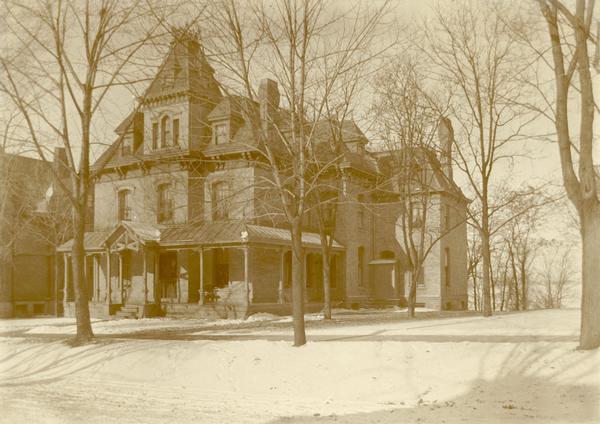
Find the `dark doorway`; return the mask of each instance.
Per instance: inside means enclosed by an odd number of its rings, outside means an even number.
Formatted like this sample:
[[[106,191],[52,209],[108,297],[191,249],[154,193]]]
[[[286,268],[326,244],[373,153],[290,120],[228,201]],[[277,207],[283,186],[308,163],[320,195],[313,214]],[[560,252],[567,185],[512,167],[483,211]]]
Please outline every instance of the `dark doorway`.
[[[215,277],[214,286],[222,288],[227,286],[229,281],[229,257],[227,249],[220,248],[214,250],[214,275]]]
[[[94,261],[94,256],[86,256],[85,263],[86,264],[85,275],[88,299],[88,301],[92,301],[94,294],[94,269],[93,265]]]
[[[319,302],[323,300],[323,268],[322,255],[315,253],[311,253],[306,256],[307,265],[306,263],[308,300],[312,302]]]
[[[292,252],[287,250],[284,254],[284,288],[287,289],[291,289],[292,281]]]
[[[166,253],[161,253],[159,257],[159,275],[161,290],[161,298],[177,298],[177,252],[168,252]]]
[[[123,297],[122,303],[126,304],[132,284],[131,259],[131,252],[125,251],[121,253],[121,269],[122,299]]]

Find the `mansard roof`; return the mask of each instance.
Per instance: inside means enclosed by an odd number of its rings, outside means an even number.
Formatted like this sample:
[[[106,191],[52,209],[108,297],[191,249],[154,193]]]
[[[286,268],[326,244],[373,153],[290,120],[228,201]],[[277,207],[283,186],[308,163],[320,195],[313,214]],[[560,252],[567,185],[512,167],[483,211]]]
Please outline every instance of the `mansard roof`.
[[[259,148],[259,142],[247,117],[258,115],[260,104],[246,97],[233,95],[222,97],[220,91],[218,82],[214,79],[214,71],[208,62],[196,37],[185,32],[173,41],[171,48],[156,77],[148,88],[143,98],[144,103],[158,102],[169,97],[187,94],[208,98],[214,107],[208,114],[207,119],[212,122],[221,119],[233,119],[236,123],[230,127],[230,143],[215,145],[209,142],[197,153],[209,157],[232,155],[250,152]],[[343,167],[353,169],[372,176],[378,175],[377,163],[369,153],[362,148],[369,141],[353,120],[347,120],[331,125],[332,120],[319,120],[314,127],[314,138],[324,151],[322,157],[330,161],[333,154],[341,155]],[[124,156],[120,155],[118,137],[92,166],[92,170],[99,170],[105,167],[113,168],[141,163],[150,157],[176,156],[177,154],[163,150],[150,152],[144,150],[144,142],[134,146],[134,151]],[[143,123],[139,121],[141,114],[132,113],[114,130],[120,135],[135,128],[142,132]],[[286,122],[290,120],[289,113],[284,109],[273,110],[273,118],[278,124],[279,130],[284,134],[290,130]],[[281,143],[273,142],[271,147],[278,152],[286,152]],[[340,145],[328,153],[326,151],[332,140]],[[360,152],[350,145],[357,144],[361,146]]]
[[[185,31],[178,31],[172,43],[168,54],[161,66],[156,76],[146,91],[143,97],[143,102],[147,103],[164,99],[178,95],[186,94],[209,99],[219,99],[221,94],[218,82],[214,79],[214,70],[207,60],[198,37]]]
[[[213,110],[208,115],[208,120],[213,121],[226,118],[234,117],[243,119],[250,112],[258,112],[259,104],[245,97],[235,95],[231,95],[222,98]]]
[[[411,154],[419,164],[428,164],[433,173],[437,184],[436,189],[442,191],[453,194],[467,202],[470,200],[464,194],[461,189],[452,178],[448,176],[444,170],[437,153],[434,149],[422,147],[413,147]],[[400,149],[389,149],[379,151],[374,154],[377,158],[379,164],[379,168],[383,174],[389,176],[393,175],[394,164],[392,163],[394,155],[402,154]]]

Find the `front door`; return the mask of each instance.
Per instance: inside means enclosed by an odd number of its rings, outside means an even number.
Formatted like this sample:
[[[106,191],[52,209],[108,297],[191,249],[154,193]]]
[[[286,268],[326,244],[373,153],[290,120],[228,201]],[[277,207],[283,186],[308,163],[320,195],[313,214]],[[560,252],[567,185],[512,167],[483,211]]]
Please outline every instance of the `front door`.
[[[131,252],[126,251],[121,254],[121,274],[122,294],[122,304],[126,304],[130,293],[132,284],[131,261]]]
[[[161,253],[159,257],[159,276],[161,291],[161,298],[170,298],[172,299],[177,298],[177,252],[168,252],[166,253]]]

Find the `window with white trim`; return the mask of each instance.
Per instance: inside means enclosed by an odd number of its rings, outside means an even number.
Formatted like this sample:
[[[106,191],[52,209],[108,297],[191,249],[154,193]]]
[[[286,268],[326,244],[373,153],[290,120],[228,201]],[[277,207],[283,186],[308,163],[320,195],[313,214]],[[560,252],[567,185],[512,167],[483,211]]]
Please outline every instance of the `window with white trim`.
[[[173,201],[171,191],[171,184],[167,183],[163,183],[158,186],[157,191],[158,204],[157,205],[157,222],[162,223],[171,221],[173,217]]]
[[[131,203],[131,189],[122,189],[118,191],[118,221],[127,220],[132,220]]]
[[[213,130],[213,134],[214,144],[218,145],[221,144],[225,144],[229,142],[229,127],[227,123],[220,123],[214,125]]]

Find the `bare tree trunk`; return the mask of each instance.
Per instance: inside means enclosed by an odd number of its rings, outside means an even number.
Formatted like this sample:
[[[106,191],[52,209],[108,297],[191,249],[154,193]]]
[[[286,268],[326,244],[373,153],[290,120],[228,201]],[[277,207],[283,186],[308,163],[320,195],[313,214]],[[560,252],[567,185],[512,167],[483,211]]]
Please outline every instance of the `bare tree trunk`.
[[[491,286],[491,277],[490,273],[491,267],[491,263],[489,243],[489,234],[486,228],[487,226],[487,216],[484,215],[483,221],[485,222],[483,231],[481,231],[482,243],[482,273],[483,271],[482,285],[483,316],[488,317],[492,315],[492,296],[495,297]]]
[[[582,257],[582,283],[581,306],[581,322],[580,345],[580,349],[594,349],[600,346],[600,303],[600,292],[599,288],[600,272],[600,262],[597,257],[600,251],[600,207],[596,204],[592,207],[586,208],[582,208],[581,215]]]
[[[479,310],[478,303],[477,283],[477,281],[475,277],[473,277],[473,300],[474,310],[477,311]]]
[[[528,294],[527,283],[526,267],[525,263],[521,263],[521,310],[527,310],[528,308]]]
[[[331,270],[330,264],[331,256],[329,252],[329,248],[322,249],[323,255],[322,261],[323,265],[323,303],[324,301],[323,309],[324,319],[329,320],[331,319],[331,292],[330,288]]]
[[[518,281],[519,281],[516,263],[515,262],[515,258],[513,248],[512,246],[509,246],[509,251],[511,263],[512,274],[514,286],[515,301],[513,310],[519,310],[520,298]]]
[[[411,280],[408,301],[407,303],[408,315],[409,318],[415,318],[416,291],[418,276],[413,272],[411,275]]]
[[[301,218],[297,217],[293,220],[291,229],[292,247],[292,310],[294,334],[294,346],[301,346],[306,344],[305,326],[304,319],[304,270],[302,240]]]
[[[86,282],[85,279],[85,252],[84,245],[85,223],[85,205],[79,207],[84,210],[75,210],[73,219],[75,232],[74,235],[72,252],[73,284],[74,290],[77,331],[75,343],[84,343],[89,341],[94,337],[91,326]]]

